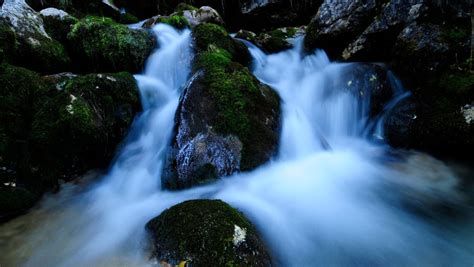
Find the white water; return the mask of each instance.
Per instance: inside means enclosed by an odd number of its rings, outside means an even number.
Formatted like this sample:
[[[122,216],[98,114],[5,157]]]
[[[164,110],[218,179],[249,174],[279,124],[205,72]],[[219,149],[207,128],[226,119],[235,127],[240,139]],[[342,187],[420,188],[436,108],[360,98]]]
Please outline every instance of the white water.
[[[59,195],[46,198],[42,206],[31,213],[0,227],[0,264],[11,266],[138,266],[149,265],[145,251],[146,241],[143,227],[147,221],[169,207],[186,199],[205,198],[220,198],[243,211],[257,225],[272,251],[277,265],[287,266],[470,266],[474,261],[474,234],[470,218],[448,219],[449,224],[439,220],[434,223],[407,210],[404,203],[411,203],[422,209],[429,209],[431,205],[442,201],[457,205],[462,204],[465,196],[457,191],[458,181],[453,171],[440,162],[424,155],[414,154],[403,160],[391,159],[386,153],[389,148],[373,144],[366,138],[369,125],[374,125],[367,116],[367,103],[360,103],[355,96],[334,86],[341,80],[345,83],[342,72],[351,65],[330,63],[322,51],[302,58],[299,46],[283,53],[267,56],[254,47],[249,47],[255,59],[254,72],[259,79],[273,87],[282,97],[283,124],[279,155],[272,162],[250,173],[236,175],[211,185],[173,193],[160,190],[160,178],[164,152],[169,144],[180,93],[189,76],[190,54],[190,34],[187,30],[180,33],[165,25],[159,25],[154,29],[159,39],[160,49],[149,59],[145,74],[136,76],[140,88],[144,112],[135,122],[128,140],[108,174],[90,190],[67,184]]]

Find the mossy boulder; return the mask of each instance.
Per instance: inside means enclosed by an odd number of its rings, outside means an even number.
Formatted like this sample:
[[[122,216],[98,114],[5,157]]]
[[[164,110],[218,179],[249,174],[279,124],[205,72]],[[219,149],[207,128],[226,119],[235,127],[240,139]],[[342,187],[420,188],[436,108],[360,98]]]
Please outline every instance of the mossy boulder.
[[[144,30],[134,30],[115,22],[110,18],[90,16],[82,19],[74,25],[71,31],[68,35],[69,45],[74,62],[77,64],[80,71],[97,72],[109,72],[126,71],[134,73],[139,72],[143,69],[145,61],[153,50],[155,45],[155,41],[151,33]]]
[[[111,74],[92,74],[74,77],[61,77],[56,81],[54,90],[59,90],[37,111],[32,124],[32,137],[35,151],[43,151],[47,149],[48,153],[37,159],[37,168],[41,174],[45,173],[44,168],[49,168],[61,176],[79,174],[94,168],[99,168],[107,166],[115,153],[117,146],[126,135],[135,115],[140,109],[138,90],[134,77],[127,72]],[[54,80],[54,76],[47,78]]]
[[[22,0],[10,0],[5,2],[0,11],[0,16],[16,34],[18,45],[14,55],[14,63],[42,73],[50,73],[68,70],[70,66],[70,58],[64,47],[60,43],[49,36],[44,29],[44,24],[40,15],[32,9]]]
[[[154,248],[153,256],[163,264],[169,264],[174,267],[181,263],[185,263],[189,266],[272,266],[271,260],[264,244],[258,235],[253,225],[246,219],[244,215],[221,200],[190,200],[172,207],[149,222],[146,227],[152,237]]]
[[[138,91],[133,76],[127,73],[107,74],[94,74],[83,76],[66,75],[44,78],[33,72],[23,68],[3,64],[0,68],[0,119],[3,123],[0,126],[0,178],[2,182],[14,183],[34,192],[42,192],[53,189],[57,186],[59,179],[69,180],[91,169],[106,167],[112,158],[118,145],[126,135],[136,112],[140,110]]]
[[[41,10],[40,13],[43,19],[46,32],[53,38],[64,44],[67,43],[67,35],[71,30],[73,25],[79,21],[74,17],[65,12],[65,11],[54,8],[46,8],[48,9]]]
[[[192,81],[186,89],[177,113],[176,137],[168,154],[168,160],[162,180],[164,187],[170,189],[180,189],[208,182],[241,171],[251,170],[266,162],[275,154],[279,137],[280,123],[280,100],[277,94],[268,87],[259,82],[247,68],[238,63],[233,61],[239,59],[239,54],[231,39],[213,38],[213,36],[223,34],[222,29],[218,26],[209,26],[204,24],[196,27],[193,31],[197,53],[193,63],[193,67],[195,74]],[[204,33],[200,32],[206,28],[213,29]]]
[[[216,24],[208,23],[204,23],[195,27],[192,32],[193,36],[195,50],[199,53],[218,48],[222,49],[229,53],[233,61],[240,63],[245,66],[247,66],[250,64],[251,58],[247,48],[244,44],[230,37],[226,30],[221,26]]]
[[[271,31],[260,33],[255,39],[256,44],[268,53],[274,53],[289,49],[293,46],[292,38],[303,35],[304,33],[304,28],[288,27],[280,28]]]
[[[147,20],[143,23],[142,27],[147,29],[151,28],[155,25],[160,23],[164,23],[172,26],[178,29],[182,29],[186,28],[190,26],[189,23],[185,17],[181,15],[176,15],[164,16],[159,15],[152,17]]]
[[[3,64],[0,68],[0,121],[3,121],[0,125],[0,152],[1,180],[4,182],[14,182],[20,185],[33,184],[35,181],[31,174],[33,173],[31,153],[31,133],[32,123],[37,112],[48,99],[48,84],[44,82],[38,74],[26,69]]]

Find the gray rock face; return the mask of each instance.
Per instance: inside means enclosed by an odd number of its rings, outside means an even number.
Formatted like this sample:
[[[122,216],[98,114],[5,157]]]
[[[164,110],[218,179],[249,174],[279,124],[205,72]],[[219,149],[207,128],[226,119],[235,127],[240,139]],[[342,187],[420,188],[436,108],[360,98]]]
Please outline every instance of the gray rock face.
[[[41,16],[30,7],[28,6],[24,0],[6,0],[1,8],[0,13],[0,17],[1,17],[9,21],[10,24],[17,34],[21,37],[28,39],[32,43],[37,43],[41,41],[34,39],[40,37],[50,39],[49,35],[46,33]]]
[[[204,23],[211,23],[223,25],[224,23],[223,19],[221,17],[217,11],[211,7],[207,6],[203,6],[197,10],[185,10],[183,11],[183,15],[188,21],[190,25],[191,26],[195,26]]]
[[[353,1],[347,0],[327,0],[323,2],[316,15],[312,20],[308,27],[307,36],[305,40],[305,46],[309,49],[320,48],[324,49],[331,55],[335,55],[344,49],[344,47],[354,39],[361,32],[369,25],[375,15],[378,6],[375,0],[364,1],[360,0]]]
[[[393,64],[401,69],[402,67],[408,70],[416,71],[427,75],[431,73],[435,74],[446,61],[449,51],[449,45],[443,40],[441,28],[440,26],[431,24],[421,24],[413,23],[404,28],[397,38],[394,49],[394,57],[397,60]]]
[[[202,72],[198,72],[193,78],[189,84],[183,96],[176,116],[177,122],[176,138],[168,155],[168,163],[165,169],[165,174],[162,178],[162,183],[167,188],[174,189],[185,188],[229,175],[240,170],[242,143],[236,136],[229,135],[225,136],[214,132],[210,122],[215,114],[213,104],[203,88],[199,79],[203,76]]]
[[[0,10],[0,19],[6,21],[16,34],[19,45],[18,53],[15,59],[15,64],[27,67],[34,70],[47,73],[57,72],[67,69],[70,63],[70,60],[63,46],[58,42],[50,37],[45,30],[43,20],[39,13],[38,13],[28,6],[24,0],[6,0]]]
[[[391,52],[390,48],[399,32],[405,27],[415,21],[421,18],[427,14],[428,7],[424,0],[395,0],[389,2],[383,9],[381,13],[363,32],[359,37],[344,50],[342,55],[345,60],[358,60],[362,59],[367,60],[380,60],[387,57]]]

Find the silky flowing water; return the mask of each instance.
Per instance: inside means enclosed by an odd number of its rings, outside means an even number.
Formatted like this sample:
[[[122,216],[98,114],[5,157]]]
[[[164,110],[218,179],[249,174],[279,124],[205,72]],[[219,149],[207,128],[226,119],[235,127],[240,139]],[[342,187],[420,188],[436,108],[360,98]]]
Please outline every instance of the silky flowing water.
[[[474,262],[474,225],[471,194],[464,189],[457,173],[442,162],[424,154],[413,152],[398,152],[383,144],[383,113],[373,119],[369,118],[369,99],[363,100],[347,90],[346,72],[357,65],[331,63],[322,50],[306,56],[301,50],[301,40],[296,40],[295,48],[278,54],[266,55],[251,44],[247,44],[254,59],[252,68],[256,77],[276,90],[282,99],[282,132],[278,155],[269,163],[253,171],[224,178],[214,184],[177,192],[162,191],[160,179],[164,156],[171,140],[175,114],[183,88],[189,83],[192,54],[190,30],[177,31],[169,26],[160,24],[154,27],[160,46],[149,59],[144,74],[135,76],[140,89],[143,112],[136,118],[129,135],[106,175],[91,174],[74,184],[64,184],[59,193],[46,196],[40,204],[27,214],[0,226],[0,266],[150,266],[158,264],[149,258],[148,242],[144,227],[145,223],[167,208],[188,199],[206,198],[221,199],[244,212],[257,227],[272,252],[276,266],[472,266]],[[393,77],[394,100],[386,105],[391,105],[408,94]],[[439,212],[440,203],[452,212]]]

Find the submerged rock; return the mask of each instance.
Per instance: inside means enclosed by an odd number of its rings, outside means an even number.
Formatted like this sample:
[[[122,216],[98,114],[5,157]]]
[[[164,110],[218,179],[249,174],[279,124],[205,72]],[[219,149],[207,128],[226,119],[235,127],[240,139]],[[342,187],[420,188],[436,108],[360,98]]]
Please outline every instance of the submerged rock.
[[[253,225],[238,211],[220,200],[190,200],[174,206],[166,210],[157,217],[147,223],[146,228],[151,235],[154,248],[153,256],[165,266],[169,265],[174,266],[185,263],[189,266],[272,266],[271,260],[264,244],[260,239]]]
[[[241,59],[240,50],[235,48],[235,41],[228,37],[223,29],[216,25],[203,24],[196,27],[193,32],[197,54],[194,60],[193,67],[197,72],[190,83],[186,88],[177,112],[176,132],[171,149],[168,155],[168,161],[162,181],[164,187],[171,189],[185,188],[211,180],[230,175],[235,172],[250,170],[268,161],[275,154],[279,137],[280,117],[279,96],[268,87],[262,84],[252,75],[248,69],[231,60]]]
[[[0,19],[6,21],[16,35],[18,43],[14,59],[15,64],[23,66],[39,72],[48,73],[63,71],[68,69],[70,65],[70,59],[63,46],[58,42],[50,37],[46,32],[44,27],[44,23],[39,13],[35,12],[32,8],[27,5],[24,0],[6,0],[0,10]]]
[[[72,51],[71,55],[80,70],[91,72],[107,72],[126,71],[134,73],[139,72],[143,69],[145,61],[154,49],[155,43],[153,36],[145,30],[136,30],[130,29],[124,25],[116,23],[111,18],[89,17],[85,17],[74,25],[68,36],[70,50]]]

